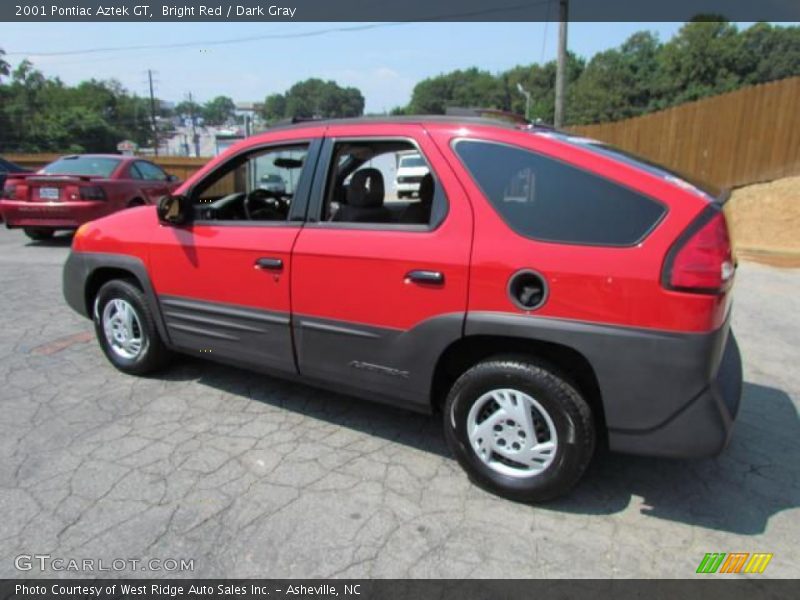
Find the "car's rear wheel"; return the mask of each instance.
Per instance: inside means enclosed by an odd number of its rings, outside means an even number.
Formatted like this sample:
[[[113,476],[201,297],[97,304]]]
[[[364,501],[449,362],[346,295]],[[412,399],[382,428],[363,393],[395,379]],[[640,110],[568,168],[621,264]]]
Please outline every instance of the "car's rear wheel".
[[[466,371],[454,384],[447,398],[444,417],[445,434],[448,444],[461,465],[475,482],[490,491],[515,501],[540,502],[564,494],[579,480],[591,460],[595,445],[595,430],[590,406],[576,388],[552,368],[526,359],[509,358],[483,361]]]
[[[107,358],[117,369],[130,374],[143,375],[164,367],[169,361],[169,353],[161,338],[143,292],[136,286],[127,280],[112,280],[103,285],[96,296],[94,307],[94,322],[97,339]]]
[[[43,241],[48,240],[53,238],[55,231],[51,229],[35,228],[25,228],[24,232],[26,236],[35,241]]]

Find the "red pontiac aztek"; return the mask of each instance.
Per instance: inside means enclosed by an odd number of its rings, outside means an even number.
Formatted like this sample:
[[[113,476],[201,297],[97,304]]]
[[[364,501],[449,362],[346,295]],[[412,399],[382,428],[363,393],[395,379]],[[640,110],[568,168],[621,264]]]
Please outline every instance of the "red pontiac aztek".
[[[35,173],[9,174],[0,197],[0,209],[8,228],[23,228],[28,237],[35,240],[49,239],[58,230],[72,230],[89,221],[129,207],[155,203],[159,198],[172,192],[179,184],[179,180],[151,162],[137,157],[98,154],[64,156]]]
[[[419,411],[440,414],[449,447],[475,482],[508,498],[537,502],[562,494],[580,479],[600,442],[619,452],[682,458],[715,455],[726,446],[739,405],[742,385],[741,359],[729,324],[735,268],[720,196],[709,194],[670,172],[594,141],[534,126],[466,118],[408,117],[309,122],[282,126],[246,140],[216,158],[157,206],[130,210],[86,224],[77,231],[64,271],[64,293],[69,306],[94,321],[98,342],[111,363],[125,373],[144,374],[165,366],[172,351],[205,357]],[[393,184],[400,157],[418,153],[428,168],[416,199],[401,199]],[[265,189],[259,183],[273,174],[287,183],[279,189]]]

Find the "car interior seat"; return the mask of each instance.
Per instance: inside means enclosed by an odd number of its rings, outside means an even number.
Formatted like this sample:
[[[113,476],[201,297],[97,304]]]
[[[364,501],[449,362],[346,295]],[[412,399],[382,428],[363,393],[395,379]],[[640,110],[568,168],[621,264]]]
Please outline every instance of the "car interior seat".
[[[355,172],[352,176],[346,195],[346,203],[340,206],[332,220],[339,222],[358,222],[387,223],[393,221],[391,212],[384,205],[384,183],[382,174],[378,169],[367,168]]]

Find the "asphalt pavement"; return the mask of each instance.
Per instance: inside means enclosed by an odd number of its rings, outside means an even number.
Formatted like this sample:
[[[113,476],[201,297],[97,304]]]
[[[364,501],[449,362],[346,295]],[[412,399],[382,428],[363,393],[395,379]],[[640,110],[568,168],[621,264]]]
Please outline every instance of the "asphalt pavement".
[[[68,309],[61,296],[61,267],[69,249],[69,237],[46,243],[29,242],[20,232],[1,229],[0,246],[0,577],[92,576],[71,570],[17,570],[29,563],[22,556],[50,555],[52,559],[105,561],[193,560],[193,570],[164,572],[148,562],[94,575],[156,577],[504,577],[691,577],[706,552],[766,552],[775,554],[762,577],[800,577],[796,553],[800,536],[800,272],[743,262],[738,275],[733,323],[746,362],[743,407],[729,448],[715,460],[676,461],[603,454],[595,460],[582,483],[566,498],[538,507],[501,500],[473,486],[447,451],[438,420],[192,358],[179,359],[169,371],[151,379],[126,376],[111,368],[94,341],[91,324]]]

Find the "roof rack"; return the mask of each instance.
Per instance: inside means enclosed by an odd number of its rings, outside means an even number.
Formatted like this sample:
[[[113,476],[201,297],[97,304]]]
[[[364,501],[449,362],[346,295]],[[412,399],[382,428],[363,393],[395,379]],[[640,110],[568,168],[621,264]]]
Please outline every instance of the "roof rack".
[[[532,123],[513,113],[494,109],[460,109],[456,107],[447,109],[447,114],[432,115],[428,114],[400,115],[373,115],[358,117],[329,118],[325,117],[296,117],[283,119],[275,122],[268,126],[267,130],[272,131],[282,129],[307,126],[311,124],[323,124],[338,125],[373,123],[418,123],[422,122],[437,123],[471,123],[477,125],[500,127],[512,129],[553,129],[550,126],[538,123]]]
[[[520,125],[529,125],[532,123],[520,115],[507,111],[491,108],[469,107],[447,107],[445,113],[448,116],[485,118],[501,120],[507,122],[511,122]]]

